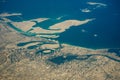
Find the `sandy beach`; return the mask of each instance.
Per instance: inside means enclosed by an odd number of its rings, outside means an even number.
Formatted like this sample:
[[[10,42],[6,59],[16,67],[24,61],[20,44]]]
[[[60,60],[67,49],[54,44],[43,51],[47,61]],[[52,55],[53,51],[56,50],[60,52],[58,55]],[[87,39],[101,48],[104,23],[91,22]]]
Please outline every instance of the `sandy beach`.
[[[36,25],[36,22],[33,21],[37,21],[38,23],[49,19],[50,18],[36,18],[38,19],[27,20],[29,21],[16,22],[11,22],[11,24],[20,29],[24,31],[28,31],[28,30],[32,29],[33,26]]]
[[[39,23],[50,19],[48,18],[36,18],[38,19],[33,19],[29,21],[37,21]]]
[[[65,31],[65,29],[68,29],[72,26],[77,26],[88,23],[88,22],[94,20],[92,19],[87,19],[82,21],[78,20],[67,20],[57,24],[55,24],[49,27],[49,29],[56,29],[54,30],[58,29],[62,31]]]
[[[29,21],[24,21],[22,22],[12,22],[12,26],[13,25],[18,28],[24,31],[27,31],[33,27],[31,26],[33,26],[37,23]]]
[[[48,34],[52,34],[61,33],[65,31],[67,29],[68,29],[73,26],[80,26],[80,25],[88,23],[88,22],[94,20],[92,19],[87,19],[83,21],[75,20],[68,20],[55,24],[51,26],[49,26],[49,30],[44,29],[40,27],[37,27],[35,28],[31,31],[29,32],[35,33]]]

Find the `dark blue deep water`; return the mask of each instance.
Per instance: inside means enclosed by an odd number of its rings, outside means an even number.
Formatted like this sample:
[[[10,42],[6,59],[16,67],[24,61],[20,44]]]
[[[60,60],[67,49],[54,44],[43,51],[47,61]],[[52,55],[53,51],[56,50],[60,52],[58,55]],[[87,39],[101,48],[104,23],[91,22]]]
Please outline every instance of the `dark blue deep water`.
[[[62,16],[66,16],[63,18],[68,19],[72,19],[83,20],[89,18],[95,18],[95,20],[84,25],[76,27],[73,27],[66,31],[67,32],[62,33],[58,39],[60,42],[67,43],[74,45],[90,48],[95,48],[93,49],[100,48],[120,48],[120,19],[120,4],[119,6],[120,0],[6,0],[6,2],[2,2],[2,0],[0,0],[0,13],[8,12],[9,13],[20,13],[24,14],[20,17],[25,20],[30,19],[41,17],[43,17],[56,18]],[[106,7],[100,7],[96,9],[89,13],[84,13],[79,10],[82,9],[87,8],[92,9],[96,6],[91,6],[85,3],[89,1],[94,2],[98,2],[103,3],[107,5]],[[48,22],[46,22],[46,25],[43,26],[46,26],[53,24]],[[17,20],[17,18],[14,18],[14,20]],[[85,32],[82,32],[82,30],[85,30]],[[94,36],[97,35],[96,37]],[[42,23],[41,25],[43,25]]]

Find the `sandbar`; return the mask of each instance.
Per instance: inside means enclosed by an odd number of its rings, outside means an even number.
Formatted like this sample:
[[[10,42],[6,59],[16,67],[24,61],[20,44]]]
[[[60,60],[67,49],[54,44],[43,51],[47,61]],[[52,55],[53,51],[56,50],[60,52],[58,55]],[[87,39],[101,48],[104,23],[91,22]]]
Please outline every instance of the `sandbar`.
[[[37,21],[38,23],[49,19],[50,18],[36,18],[38,19],[27,20],[29,21],[16,22],[11,22],[12,25],[24,31],[28,31],[28,30],[32,29],[33,26],[36,25],[36,22],[33,21]]]
[[[28,21],[25,21],[21,22],[12,22],[11,24],[20,29],[24,31],[27,31],[33,27],[31,26],[33,26],[37,23],[29,21]]]
[[[31,21],[37,21],[38,23],[48,20],[50,18],[39,18],[30,20]]]
[[[38,33],[43,34],[41,33],[46,34],[58,34],[63,32],[67,29],[68,29],[73,26],[80,26],[80,25],[88,23],[88,22],[94,20],[92,19],[87,19],[82,21],[78,20],[68,20],[55,24],[51,26],[49,26],[49,30],[44,29],[40,27],[37,27],[35,28],[31,31],[30,32],[34,33]]]

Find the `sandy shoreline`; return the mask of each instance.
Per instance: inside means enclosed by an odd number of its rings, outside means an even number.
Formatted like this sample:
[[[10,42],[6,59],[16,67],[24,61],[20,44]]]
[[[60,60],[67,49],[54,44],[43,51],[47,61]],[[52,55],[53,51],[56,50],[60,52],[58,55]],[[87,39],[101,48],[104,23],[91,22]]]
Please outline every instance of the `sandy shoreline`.
[[[87,19],[80,21],[82,20],[65,20],[59,23],[53,24],[52,26],[48,26],[48,29],[45,29],[41,27],[43,26],[39,26],[35,24],[40,23],[49,19],[51,18],[36,18],[38,19],[33,19],[25,21],[18,22],[14,22],[10,20],[9,21],[13,26],[19,29],[20,29],[26,33],[27,31],[27,34],[31,33],[29,34],[33,33],[39,36],[36,37],[40,36],[38,37],[53,38],[58,38],[60,33],[64,32],[65,31],[71,27],[79,26],[87,23],[95,19]],[[8,22],[8,19],[7,18],[3,19]],[[56,35],[57,33],[57,37]]]
[[[87,19],[83,21],[75,20],[67,20],[60,23],[55,24],[51,26],[49,26],[49,30],[43,29],[40,27],[35,28],[30,32],[37,33],[45,33],[52,34],[61,33],[65,31],[67,29],[68,29],[73,26],[80,26],[80,25],[88,23],[88,22],[94,20],[92,19]]]
[[[28,31],[28,30],[32,29],[33,26],[36,25],[36,22],[33,21],[35,21],[39,22],[37,23],[42,22],[49,19],[50,18],[36,18],[38,19],[27,20],[29,21],[16,22],[11,22],[12,25],[24,31]]]
[[[32,29],[30,28],[36,24],[35,22],[28,21],[24,21],[22,22],[12,22],[11,24],[20,29],[24,31],[28,31],[30,29]]]

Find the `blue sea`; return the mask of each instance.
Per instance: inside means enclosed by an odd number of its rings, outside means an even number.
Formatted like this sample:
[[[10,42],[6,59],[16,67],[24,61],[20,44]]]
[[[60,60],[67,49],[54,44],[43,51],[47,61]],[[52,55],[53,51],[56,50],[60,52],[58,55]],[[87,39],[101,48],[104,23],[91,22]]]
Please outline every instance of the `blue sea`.
[[[64,32],[65,33],[60,34],[60,37],[57,39],[62,43],[67,43],[73,45],[84,47],[97,49],[106,48],[120,48],[120,8],[120,4],[119,6],[120,0],[3,0],[5,1],[0,0],[0,13],[6,13],[4,12],[11,13],[22,13],[22,20],[27,20],[42,17],[46,17],[54,19],[58,17],[63,16],[62,20],[70,19],[83,20],[90,18],[95,18],[95,20],[83,25],[75,27],[72,27]],[[94,9],[95,6],[91,6],[85,3],[90,2],[103,3],[107,5],[108,6],[98,6],[98,8]],[[55,21],[51,21],[50,22],[43,24],[45,25],[41,24],[46,28],[49,24],[49,26],[56,22]],[[93,11],[88,13],[86,12],[81,12],[81,9],[85,9],[86,8],[87,8]],[[14,20],[19,20],[16,18],[14,18]]]

